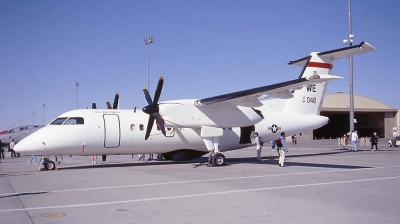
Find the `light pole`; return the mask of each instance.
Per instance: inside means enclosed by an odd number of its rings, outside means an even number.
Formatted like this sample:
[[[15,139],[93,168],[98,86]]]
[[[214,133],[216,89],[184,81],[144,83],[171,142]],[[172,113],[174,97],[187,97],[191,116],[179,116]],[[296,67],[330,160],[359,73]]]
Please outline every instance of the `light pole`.
[[[354,99],[353,80],[353,58],[351,55],[349,58],[349,70],[350,90],[350,113],[349,111],[350,117],[349,121],[350,125],[350,131],[354,130],[354,120],[355,122],[354,115]],[[349,34],[347,39],[343,40],[343,42],[344,44],[352,46],[354,36],[352,33],[352,27],[351,8],[351,0],[348,0],[348,8],[349,12],[348,16],[349,24],[349,31],[348,29]]]
[[[33,126],[34,124],[34,118],[35,112],[33,110]]]
[[[43,127],[44,125],[44,120],[45,108],[45,104],[43,104]]]
[[[79,82],[77,82],[75,83],[76,89],[76,107],[78,110],[78,92]]]
[[[152,42],[153,43],[154,36],[150,35],[152,36],[149,36],[144,39],[145,45],[147,45],[147,87],[148,91],[150,91],[149,86],[149,46]]]

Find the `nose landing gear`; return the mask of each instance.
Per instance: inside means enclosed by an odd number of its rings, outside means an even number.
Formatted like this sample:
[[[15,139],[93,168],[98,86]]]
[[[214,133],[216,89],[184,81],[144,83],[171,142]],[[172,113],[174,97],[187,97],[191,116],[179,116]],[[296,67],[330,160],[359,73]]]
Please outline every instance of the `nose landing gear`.
[[[56,167],[56,163],[48,158],[47,157],[43,157],[40,159],[39,166],[39,171],[55,170],[59,170]],[[55,161],[59,164],[61,163],[59,162],[57,157],[55,157]],[[43,168],[42,166],[43,164]]]

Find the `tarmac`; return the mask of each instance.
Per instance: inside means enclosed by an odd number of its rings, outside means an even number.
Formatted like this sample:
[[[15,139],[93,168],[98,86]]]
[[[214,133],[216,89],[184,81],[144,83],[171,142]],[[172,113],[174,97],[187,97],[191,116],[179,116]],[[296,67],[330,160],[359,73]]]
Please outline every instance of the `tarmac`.
[[[98,164],[92,165],[90,156],[64,156],[58,171],[38,171],[38,166],[28,164],[29,156],[2,159],[0,165],[0,223],[108,223],[279,223],[292,224],[309,223],[373,223],[396,224],[400,223],[400,148],[387,148],[386,140],[382,139],[378,145],[380,151],[370,151],[369,146],[359,146],[359,152],[353,152],[338,145],[336,140],[299,141],[296,146],[289,145],[289,150],[285,163],[286,167],[278,167],[277,152],[271,150],[270,145],[265,143],[262,153],[263,158],[261,162],[257,161],[255,147],[225,152],[228,165],[223,167],[206,167],[207,157],[187,162],[153,161],[138,161],[137,155],[120,155],[108,156],[104,163],[98,156]]]

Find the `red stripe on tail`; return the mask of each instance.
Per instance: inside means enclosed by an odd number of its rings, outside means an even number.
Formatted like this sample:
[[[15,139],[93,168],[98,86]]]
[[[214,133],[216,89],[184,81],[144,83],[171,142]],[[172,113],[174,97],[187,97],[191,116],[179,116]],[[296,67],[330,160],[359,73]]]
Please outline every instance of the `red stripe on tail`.
[[[333,65],[328,63],[314,62],[309,62],[307,66],[308,67],[315,67],[319,68],[332,69]]]

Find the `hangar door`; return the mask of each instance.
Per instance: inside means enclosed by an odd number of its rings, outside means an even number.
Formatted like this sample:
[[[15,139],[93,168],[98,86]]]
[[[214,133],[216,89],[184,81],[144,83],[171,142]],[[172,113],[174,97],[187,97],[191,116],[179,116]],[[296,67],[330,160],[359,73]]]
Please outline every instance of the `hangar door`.
[[[103,114],[104,122],[104,147],[109,148],[114,148],[119,147],[120,143],[120,127],[119,116],[115,114],[105,114],[104,116]]]

